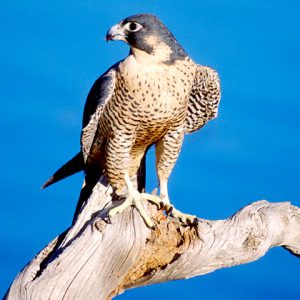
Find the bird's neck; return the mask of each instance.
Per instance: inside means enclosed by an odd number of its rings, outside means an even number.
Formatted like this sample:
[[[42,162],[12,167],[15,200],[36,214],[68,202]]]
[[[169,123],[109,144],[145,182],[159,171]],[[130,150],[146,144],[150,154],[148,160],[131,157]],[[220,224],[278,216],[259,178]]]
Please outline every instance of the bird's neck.
[[[156,47],[155,47],[151,53],[132,47],[131,47],[130,51],[130,55],[133,55],[138,64],[143,65],[151,65],[162,64],[167,62],[170,60],[171,50],[167,45],[160,45]]]

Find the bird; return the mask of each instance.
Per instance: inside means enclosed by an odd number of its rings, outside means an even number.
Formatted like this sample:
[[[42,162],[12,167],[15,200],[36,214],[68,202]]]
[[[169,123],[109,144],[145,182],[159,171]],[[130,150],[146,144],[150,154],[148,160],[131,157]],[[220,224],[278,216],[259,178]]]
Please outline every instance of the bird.
[[[88,177],[93,178],[90,188],[95,185],[101,174],[105,174],[116,195],[126,195],[125,202],[109,210],[109,218],[123,212],[128,206],[134,206],[139,212],[148,227],[153,227],[154,223],[144,207],[145,201],[152,202],[185,224],[192,224],[195,220],[194,216],[183,213],[175,208],[170,201],[168,191],[168,180],[179,155],[185,135],[201,129],[208,121],[213,119],[217,116],[221,94],[219,74],[212,68],[198,64],[192,60],[167,27],[153,14],[137,14],[126,18],[110,28],[107,32],[106,41],[124,41],[129,47],[129,55],[111,67],[95,81],[88,95],[84,109],[81,136],[81,149],[76,155],[56,172],[43,186],[44,188],[68,176],[85,170],[87,185]],[[159,182],[159,196],[149,194],[144,191],[145,156],[148,150],[154,144],[156,149],[156,169]],[[138,174],[138,187],[135,186],[132,178]],[[81,209],[82,203],[78,205],[77,210]]]

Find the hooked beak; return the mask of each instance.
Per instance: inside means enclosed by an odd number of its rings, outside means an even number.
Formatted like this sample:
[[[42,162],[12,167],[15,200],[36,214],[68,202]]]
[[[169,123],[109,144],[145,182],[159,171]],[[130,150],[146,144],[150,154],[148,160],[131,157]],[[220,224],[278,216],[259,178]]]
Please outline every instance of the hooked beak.
[[[126,36],[123,31],[119,24],[115,24],[117,25],[112,26],[108,31],[106,35],[106,41],[108,41],[113,40],[111,41],[117,40],[121,40],[127,43]]]

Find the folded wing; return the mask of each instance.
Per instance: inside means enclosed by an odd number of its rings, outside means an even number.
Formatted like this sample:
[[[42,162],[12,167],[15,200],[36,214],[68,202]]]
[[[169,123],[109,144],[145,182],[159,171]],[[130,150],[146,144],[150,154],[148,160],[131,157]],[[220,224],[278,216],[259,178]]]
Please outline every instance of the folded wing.
[[[79,152],[71,159],[61,167],[43,184],[42,188],[45,188],[61,180],[78,172],[86,170],[86,162],[96,138],[96,134],[99,120],[105,106],[111,98],[114,92],[115,84],[115,65],[99,78],[94,83],[87,97],[83,115],[81,138],[81,151]]]
[[[218,113],[218,108],[220,100],[221,95],[220,86],[220,82],[218,74],[214,69],[199,65],[196,72],[192,90],[191,91],[189,99],[188,112],[187,114],[185,132],[187,133],[191,133],[200,129],[210,120],[216,117]]]

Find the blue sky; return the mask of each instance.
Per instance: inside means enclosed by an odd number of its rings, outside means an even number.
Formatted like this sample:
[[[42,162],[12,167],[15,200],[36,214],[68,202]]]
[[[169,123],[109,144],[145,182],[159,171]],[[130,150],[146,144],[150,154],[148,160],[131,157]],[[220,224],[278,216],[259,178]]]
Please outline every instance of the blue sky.
[[[103,39],[108,28],[129,15],[144,12],[154,13],[167,25],[194,60],[201,64],[213,67],[219,72],[222,84],[222,100],[219,117],[197,133],[186,137],[183,149],[169,182],[170,198],[178,209],[208,219],[224,219],[251,202],[262,199],[273,201],[290,201],[300,207],[300,138],[299,103],[300,88],[298,71],[300,66],[299,1],[234,1],[230,0],[210,1],[79,1],[17,1],[0,1],[0,82],[1,112],[0,124],[2,131],[0,153],[2,160],[0,168],[1,186],[0,237],[0,295],[3,294],[20,269],[43,247],[70,224],[83,178],[77,175],[44,191],[39,190],[41,185],[55,170],[78,150],[83,106],[89,89],[96,78],[114,63],[127,55],[128,47],[120,42],[106,43]],[[188,294],[195,298],[222,299],[300,299],[299,277],[300,260],[278,247],[257,262],[228,269],[220,270],[204,276],[127,291],[119,299],[149,299],[158,295],[180,299]],[[150,152],[148,188],[153,188],[155,184],[153,153]]]

